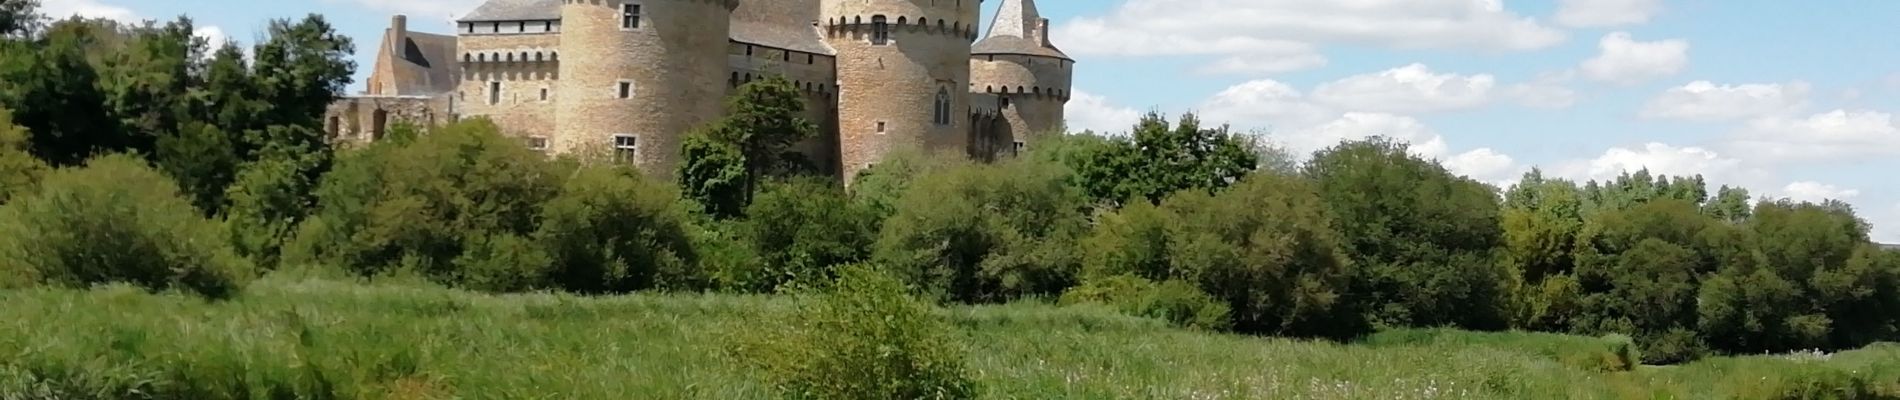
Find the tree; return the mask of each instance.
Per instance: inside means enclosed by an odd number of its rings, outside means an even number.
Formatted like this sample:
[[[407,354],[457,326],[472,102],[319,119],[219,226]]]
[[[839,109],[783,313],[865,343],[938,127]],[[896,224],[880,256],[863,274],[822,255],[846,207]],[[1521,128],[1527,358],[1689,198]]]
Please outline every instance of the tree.
[[[771,176],[786,176],[802,171],[796,164],[800,158],[790,151],[791,146],[816,135],[817,126],[805,118],[804,100],[800,91],[781,75],[769,77],[742,85],[727,101],[727,116],[696,135],[683,144],[683,160],[680,173],[681,186],[687,188],[688,194],[716,216],[729,217],[750,203],[762,180]]]
[[[311,14],[298,21],[272,20],[267,29],[267,38],[255,47],[252,86],[262,103],[270,106],[261,110],[262,125],[296,125],[314,128],[322,126],[321,116],[351,82],[356,66],[350,55],[355,51],[352,39],[338,33],[322,15]]]
[[[824,178],[796,178],[785,181],[769,183],[746,211],[747,218],[743,224],[744,236],[762,258],[762,264],[768,271],[764,281],[756,283],[756,290],[769,290],[789,282],[814,284],[835,279],[832,267],[865,261],[875,240],[878,219],[872,210],[849,199],[840,187]]]
[[[11,37],[15,38],[30,36],[37,31],[44,18],[39,12],[40,0],[0,0],[0,37]]]
[[[964,302],[998,302],[1030,295],[1054,295],[1074,284],[1080,261],[1072,245],[1086,224],[1086,199],[1075,187],[1068,185],[1066,173],[1058,166],[1016,160],[996,164],[972,165],[927,173],[914,182],[898,203],[895,214],[887,220],[876,246],[875,259],[945,299]]]
[[[0,205],[4,205],[12,198],[28,194],[35,190],[41,177],[47,172],[47,166],[39,160],[28,153],[31,133],[25,128],[13,124],[10,111],[0,107]]]
[[[537,217],[540,222],[532,237],[545,248],[551,260],[547,281],[563,289],[587,293],[621,293],[658,287],[685,290],[703,289],[706,278],[692,268],[697,258],[687,233],[687,217],[672,189],[643,177],[635,170],[612,166],[587,167],[573,174],[562,187],[561,193],[543,204]]]
[[[1280,335],[1347,338],[1368,332],[1370,327],[1357,304],[1349,299],[1354,273],[1327,210],[1312,186],[1298,176],[1262,171],[1215,195],[1190,188],[1170,197],[1158,208],[1138,202],[1101,218],[1094,234],[1082,244],[1089,280],[1129,275],[1152,281],[1178,280],[1191,283],[1231,309],[1233,327],[1244,332]]]
[[[120,128],[116,117],[106,107],[106,95],[98,89],[99,69],[93,60],[103,51],[96,49],[114,36],[116,27],[108,22],[71,19],[53,24],[43,40],[32,43],[0,41],[5,48],[0,54],[0,103],[13,107],[15,122],[32,130],[32,153],[55,166],[77,165],[94,154],[129,148],[137,133]]]
[[[1471,329],[1502,329],[1507,325],[1509,274],[1497,265],[1494,252],[1503,241],[1499,207],[1493,187],[1452,173],[1437,163],[1410,154],[1408,145],[1381,137],[1347,142],[1317,152],[1301,172],[1316,184],[1323,203],[1329,207],[1344,238],[1348,252],[1364,274],[1355,294],[1368,302],[1381,323],[1406,326],[1455,325]]]
[[[1718,252],[1713,244],[1734,240],[1724,230],[1731,229],[1700,213],[1696,205],[1681,199],[1664,199],[1644,202],[1627,209],[1609,211],[1591,218],[1578,236],[1577,275],[1582,294],[1579,313],[1571,319],[1574,331],[1587,334],[1620,333],[1635,337],[1652,361],[1679,362],[1699,357],[1706,346],[1697,333],[1697,297],[1700,277],[1717,271],[1717,260],[1726,258],[1739,263],[1747,255]]]
[[[1514,312],[1516,326],[1535,329],[1558,330],[1567,327],[1565,319],[1574,313],[1574,249],[1576,237],[1583,227],[1581,193],[1575,184],[1565,180],[1545,178],[1540,170],[1534,169],[1524,175],[1520,182],[1505,193],[1501,221],[1503,225],[1503,262],[1514,269],[1521,283],[1517,290],[1519,302]]]
[[[217,127],[202,123],[190,123],[176,132],[159,137],[155,157],[156,162],[166,174],[179,182],[181,187],[196,206],[208,216],[220,214],[224,208],[226,191],[235,179],[239,165],[238,156],[229,141],[231,137]]]
[[[1062,157],[1076,173],[1087,194],[1100,201],[1118,204],[1137,199],[1156,203],[1166,196],[1185,189],[1216,190],[1230,185],[1258,167],[1262,154],[1271,154],[1270,149],[1231,131],[1228,127],[1204,128],[1196,114],[1185,114],[1172,129],[1164,116],[1151,111],[1134,127],[1131,138],[1077,144],[1078,148]]]
[[[1752,217],[1752,200],[1748,190],[1737,187],[1721,186],[1715,198],[1704,205],[1704,212],[1720,220],[1731,223],[1740,223],[1745,222]]]

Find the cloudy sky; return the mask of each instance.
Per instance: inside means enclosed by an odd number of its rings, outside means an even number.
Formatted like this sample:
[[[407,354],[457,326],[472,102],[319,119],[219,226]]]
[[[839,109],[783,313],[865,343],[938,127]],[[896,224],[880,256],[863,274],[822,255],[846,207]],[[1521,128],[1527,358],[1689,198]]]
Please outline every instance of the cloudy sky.
[[[1043,13],[1054,21],[1054,41],[1080,62],[1069,118],[1072,128],[1123,132],[1142,111],[1197,112],[1208,120],[1263,134],[1292,149],[1307,152],[1343,139],[1378,134],[1409,140],[1420,154],[1437,158],[1458,172],[1491,182],[1508,182],[1532,167],[1575,179],[1603,179],[1637,167],[1670,174],[1705,174],[1714,183],[1746,186],[1760,196],[1848,200],[1876,224],[1875,239],[1900,244],[1900,188],[1894,175],[1900,169],[1900,49],[1900,1],[1667,0],[1041,0]],[[201,23],[201,34],[251,43],[268,19],[322,12],[358,42],[374,41],[392,13],[411,14],[412,29],[446,32],[450,20],[482,0],[42,0],[53,15],[80,14],[126,20],[189,15]],[[361,65],[374,55],[358,54]]]

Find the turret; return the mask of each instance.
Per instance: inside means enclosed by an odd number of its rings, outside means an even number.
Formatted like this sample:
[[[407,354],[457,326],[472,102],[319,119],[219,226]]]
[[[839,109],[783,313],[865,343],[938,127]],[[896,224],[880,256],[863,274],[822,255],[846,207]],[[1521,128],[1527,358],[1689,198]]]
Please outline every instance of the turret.
[[[1040,17],[1034,0],[1004,0],[987,36],[973,46],[970,64],[972,77],[971,92],[995,94],[1006,127],[998,131],[1010,133],[1013,138],[1000,138],[999,143],[1033,143],[1036,136],[1061,133],[1064,122],[1064,108],[1071,95],[1074,60],[1053,45],[1049,37],[1049,20]]]
[[[620,160],[637,164],[650,175],[670,176],[678,164],[679,146],[685,134],[722,116],[723,95],[726,91],[727,49],[732,11],[737,5],[737,0],[566,0],[561,6],[561,48],[576,50],[562,52],[558,72],[560,98],[556,107],[556,134],[551,145],[560,152],[589,152],[604,148]]]
[[[822,17],[828,43],[836,50],[839,88],[838,104],[841,165],[846,182],[893,151],[909,147],[929,151],[968,149],[969,142],[968,88],[970,83],[970,43],[975,39],[980,12],[979,0],[824,0]]]

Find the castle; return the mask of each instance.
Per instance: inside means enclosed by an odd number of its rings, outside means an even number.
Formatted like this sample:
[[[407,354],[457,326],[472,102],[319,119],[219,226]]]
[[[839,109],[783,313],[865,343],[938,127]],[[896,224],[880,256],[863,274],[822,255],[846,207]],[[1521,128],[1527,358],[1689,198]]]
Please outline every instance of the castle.
[[[782,76],[804,92],[808,119],[820,127],[819,136],[796,147],[822,169],[847,179],[901,148],[963,152],[983,161],[1016,153],[1040,135],[1061,132],[1075,61],[1050,43],[1048,20],[1041,18],[1033,0],[1004,0],[986,36],[979,36],[980,0],[489,0],[457,21],[454,36],[408,31],[406,17],[395,15],[380,44],[365,93],[343,98],[329,108],[326,130],[340,143],[359,143],[380,139],[393,120],[432,124],[442,119],[486,117],[530,147],[553,155],[601,147],[655,175],[670,175],[679,162],[679,146],[685,133],[722,117],[725,97],[743,83],[768,76]]]

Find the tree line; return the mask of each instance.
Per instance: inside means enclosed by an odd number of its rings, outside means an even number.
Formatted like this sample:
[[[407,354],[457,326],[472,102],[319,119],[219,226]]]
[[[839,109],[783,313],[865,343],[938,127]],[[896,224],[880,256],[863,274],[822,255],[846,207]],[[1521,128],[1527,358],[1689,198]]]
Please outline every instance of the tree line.
[[[494,292],[557,290],[601,295],[645,291],[768,293],[829,284],[843,265],[873,266],[934,301],[961,303],[1037,301],[1098,303],[1195,328],[1289,337],[1350,338],[1393,326],[1511,329],[1634,337],[1653,362],[1678,362],[1708,354],[1851,348],[1900,336],[1900,256],[1870,243],[1867,224],[1845,203],[1756,199],[1739,187],[1709,188],[1700,177],[1669,177],[1636,171],[1608,181],[1574,182],[1532,172],[1505,189],[1457,175],[1401,143],[1377,137],[1340,143],[1301,158],[1193,116],[1146,115],[1125,136],[1059,135],[1018,156],[983,164],[952,154],[900,153],[853,178],[849,188],[815,170],[789,147],[815,133],[792,86],[780,78],[747,83],[728,102],[729,116],[689,135],[672,182],[583,151],[550,159],[479,118],[435,126],[397,125],[383,141],[350,150],[333,148],[320,133],[322,111],[350,81],[352,44],[318,16],[276,22],[248,53],[235,44],[209,50],[186,19],[139,26],[76,19],[48,23],[8,0],[0,14],[0,192],[0,287],[127,282],[221,298],[241,295],[244,282],[271,271],[308,268],[356,276],[410,275],[457,287]]]

